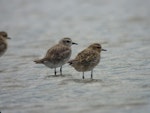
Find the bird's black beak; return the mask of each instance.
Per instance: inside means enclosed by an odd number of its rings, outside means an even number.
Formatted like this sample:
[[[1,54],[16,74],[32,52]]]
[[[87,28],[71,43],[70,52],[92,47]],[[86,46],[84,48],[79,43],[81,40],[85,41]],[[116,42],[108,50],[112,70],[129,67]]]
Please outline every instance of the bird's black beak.
[[[77,45],[79,45],[77,43],[73,42],[71,43]]]
[[[102,51],[108,51],[106,49],[102,49]]]
[[[6,37],[8,39],[12,39],[10,37]]]

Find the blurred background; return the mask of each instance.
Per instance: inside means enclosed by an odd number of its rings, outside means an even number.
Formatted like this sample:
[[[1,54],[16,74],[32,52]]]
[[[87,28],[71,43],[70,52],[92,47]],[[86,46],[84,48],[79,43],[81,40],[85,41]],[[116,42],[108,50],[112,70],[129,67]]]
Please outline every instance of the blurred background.
[[[49,112],[56,113],[131,113],[150,113],[150,40],[150,0],[0,0],[0,31],[6,31],[12,39],[8,41],[9,46],[7,52],[0,59],[0,111],[3,113],[25,113],[29,112],[36,113],[45,113]],[[70,37],[73,41],[78,43],[78,46],[72,46],[72,58],[76,57],[76,54],[85,48],[90,44],[96,42],[100,42],[103,48],[107,49],[109,51],[102,53],[101,63],[94,69],[94,81],[89,81],[90,75],[88,71],[85,77],[88,80],[82,80],[82,74],[76,71],[66,64],[63,69],[64,77],[52,77],[53,73],[53,70],[41,65],[34,64],[33,60],[43,57],[48,49],[64,37]]]

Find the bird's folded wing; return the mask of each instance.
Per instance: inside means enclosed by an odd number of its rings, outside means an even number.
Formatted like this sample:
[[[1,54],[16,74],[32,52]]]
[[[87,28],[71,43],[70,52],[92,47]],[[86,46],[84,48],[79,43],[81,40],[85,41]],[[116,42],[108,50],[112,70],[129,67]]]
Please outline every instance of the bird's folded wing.
[[[71,49],[65,46],[55,46],[53,47],[48,50],[46,55],[45,58],[51,60],[56,60],[57,59],[58,60],[67,58],[71,53]]]
[[[82,51],[77,55],[76,60],[77,58],[80,63],[85,63],[83,64],[88,63],[86,64],[93,62],[93,64],[97,56],[97,54],[93,51],[84,50]]]

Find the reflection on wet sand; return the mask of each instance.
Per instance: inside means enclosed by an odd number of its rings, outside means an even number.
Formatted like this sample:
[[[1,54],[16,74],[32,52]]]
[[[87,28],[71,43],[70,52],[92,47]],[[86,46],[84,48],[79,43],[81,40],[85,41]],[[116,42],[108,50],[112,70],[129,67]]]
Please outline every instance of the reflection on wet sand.
[[[72,78],[70,79],[66,79],[61,81],[61,84],[70,83],[70,82],[81,83],[102,83],[104,81],[100,79],[78,79]]]
[[[65,74],[61,74],[63,75],[59,74],[58,74],[56,75],[49,75],[45,76],[45,78],[49,78],[58,77],[68,77],[72,75],[68,74],[67,75]]]
[[[10,4],[10,0],[0,0],[0,29],[8,32],[13,38],[9,43],[9,46],[6,53],[0,59],[0,111],[3,113],[48,113],[48,112],[55,113],[131,113],[150,113],[150,62],[150,51],[149,53],[150,45],[150,29],[149,24],[150,17],[149,13],[150,9],[149,5],[150,1],[148,0],[37,0],[14,0]],[[94,73],[94,79],[90,79],[90,75],[88,72],[84,81],[82,78],[82,74],[76,71],[68,65],[64,65],[63,75],[54,75],[54,70],[41,65],[36,66],[33,61],[37,57],[42,58],[48,48],[49,48],[61,38],[62,37],[71,37],[76,42],[78,42],[78,46],[72,49],[72,54],[71,59],[74,59],[77,54],[78,53],[94,42],[101,43],[103,47],[109,50],[107,53],[101,55],[101,64],[96,67]]]

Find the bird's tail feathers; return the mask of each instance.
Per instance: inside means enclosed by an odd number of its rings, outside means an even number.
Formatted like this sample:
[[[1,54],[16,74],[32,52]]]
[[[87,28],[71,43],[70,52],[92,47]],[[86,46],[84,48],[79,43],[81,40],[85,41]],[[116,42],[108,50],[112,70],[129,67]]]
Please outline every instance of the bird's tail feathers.
[[[42,59],[37,59],[39,60],[34,60],[35,63],[40,64],[44,62],[44,60]]]

